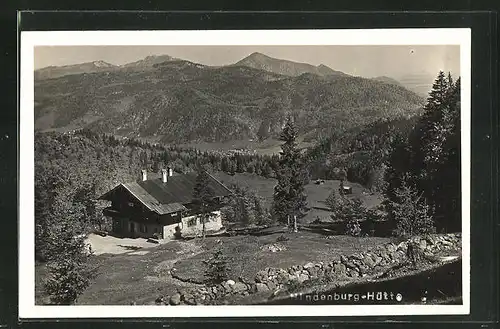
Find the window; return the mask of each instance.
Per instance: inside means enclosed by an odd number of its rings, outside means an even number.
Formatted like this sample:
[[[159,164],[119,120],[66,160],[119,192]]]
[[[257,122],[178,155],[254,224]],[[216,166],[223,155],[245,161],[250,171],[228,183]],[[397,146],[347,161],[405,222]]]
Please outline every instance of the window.
[[[191,218],[193,219],[189,219],[187,223],[188,227],[196,226],[197,224],[197,218]]]
[[[147,226],[145,224],[141,224],[140,229],[142,233],[147,233]]]

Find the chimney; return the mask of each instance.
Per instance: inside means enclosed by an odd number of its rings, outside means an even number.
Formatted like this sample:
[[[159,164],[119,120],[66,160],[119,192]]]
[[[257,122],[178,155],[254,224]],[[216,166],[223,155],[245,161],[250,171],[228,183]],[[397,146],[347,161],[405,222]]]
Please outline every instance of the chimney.
[[[173,169],[169,167],[168,168],[168,175],[169,177],[173,176]]]
[[[143,170],[141,171],[142,173],[142,181],[146,181],[147,179],[147,170]]]
[[[162,169],[161,171],[162,177],[162,182],[165,183],[167,182],[167,171],[166,169]]]

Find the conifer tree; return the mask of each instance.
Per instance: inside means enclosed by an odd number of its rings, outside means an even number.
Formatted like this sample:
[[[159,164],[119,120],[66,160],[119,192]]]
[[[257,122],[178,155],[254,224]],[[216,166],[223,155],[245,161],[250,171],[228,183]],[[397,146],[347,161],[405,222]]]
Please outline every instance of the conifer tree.
[[[57,202],[55,206],[55,214],[59,220],[52,222],[49,228],[47,248],[51,256],[48,264],[49,274],[47,280],[44,282],[45,290],[50,297],[52,302],[56,304],[65,305],[73,304],[77,298],[88,286],[91,280],[95,275],[95,269],[91,267],[88,262],[88,258],[90,255],[88,247],[85,243],[81,228],[78,224],[78,220],[82,215],[82,210],[80,206],[75,205],[68,207],[66,202]]]
[[[299,218],[304,217],[307,204],[307,198],[304,187],[308,181],[308,176],[305,169],[304,160],[296,142],[298,132],[291,117],[288,117],[279,139],[283,141],[282,148],[276,171],[277,184],[274,189],[273,204],[273,215],[280,223],[287,223],[289,217],[292,223],[295,216]]]
[[[210,177],[206,169],[199,164],[197,168],[197,173],[196,182],[193,193],[193,203],[195,206],[198,213],[198,217],[202,223],[202,237],[204,240],[206,233],[206,224],[214,215],[212,211],[214,202],[214,196],[212,191],[209,185],[210,181]]]

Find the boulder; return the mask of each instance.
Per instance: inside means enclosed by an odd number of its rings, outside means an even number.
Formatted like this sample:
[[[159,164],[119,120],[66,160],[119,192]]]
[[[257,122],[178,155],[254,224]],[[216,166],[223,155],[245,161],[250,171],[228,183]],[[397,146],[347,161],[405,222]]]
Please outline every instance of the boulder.
[[[302,267],[305,269],[313,268],[315,265],[312,263],[310,262],[306,264]]]
[[[424,250],[427,248],[427,241],[425,239],[421,239],[419,242],[418,247],[419,245],[419,249]]]
[[[319,268],[315,267],[311,267],[307,269],[307,271],[309,275],[311,278],[315,278],[318,277]]]
[[[256,283],[256,291],[259,292],[269,291],[269,289],[266,284],[262,283]]]
[[[339,276],[345,276],[346,272],[346,266],[343,264],[335,264],[334,267],[334,273]]]
[[[247,285],[243,283],[239,282],[236,282],[233,286],[233,292],[236,293],[241,293],[247,290]]]
[[[195,296],[193,294],[189,293],[186,293],[182,295],[181,300],[185,303],[189,305],[197,305],[197,301],[195,300]]]
[[[364,264],[369,268],[373,268],[375,266],[375,262],[372,258],[371,256],[366,256],[363,260]]]
[[[273,290],[277,288],[278,285],[273,281],[268,281],[267,284],[267,286],[269,290]]]
[[[300,274],[297,278],[297,281],[300,283],[304,282],[308,280],[309,280],[309,276],[306,274],[302,274],[304,273]]]
[[[170,297],[170,305],[179,305],[181,301],[181,295],[178,293],[175,294]]]
[[[231,286],[235,285],[235,281],[230,279],[226,281],[227,284]]]
[[[262,270],[258,272],[257,273],[255,278],[255,282],[258,283],[265,283],[263,282],[267,281],[268,276],[267,271]]]
[[[388,243],[386,246],[387,251],[391,253],[396,251],[397,247],[392,243]]]

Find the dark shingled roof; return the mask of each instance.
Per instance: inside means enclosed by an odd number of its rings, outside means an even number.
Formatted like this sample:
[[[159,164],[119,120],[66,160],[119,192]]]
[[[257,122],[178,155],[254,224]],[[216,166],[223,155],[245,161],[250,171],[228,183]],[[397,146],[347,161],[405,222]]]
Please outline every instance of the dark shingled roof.
[[[189,173],[182,175],[177,175],[169,176],[167,182],[163,183],[161,178],[156,178],[156,175],[145,181],[139,180],[140,181],[126,183],[119,185],[124,187],[149,209],[160,214],[164,214],[186,209],[184,205],[192,202],[194,188],[196,184],[197,173]],[[210,178],[209,187],[215,197],[220,197],[229,196],[232,192],[210,174]],[[102,196],[101,199],[105,199],[110,191]]]

